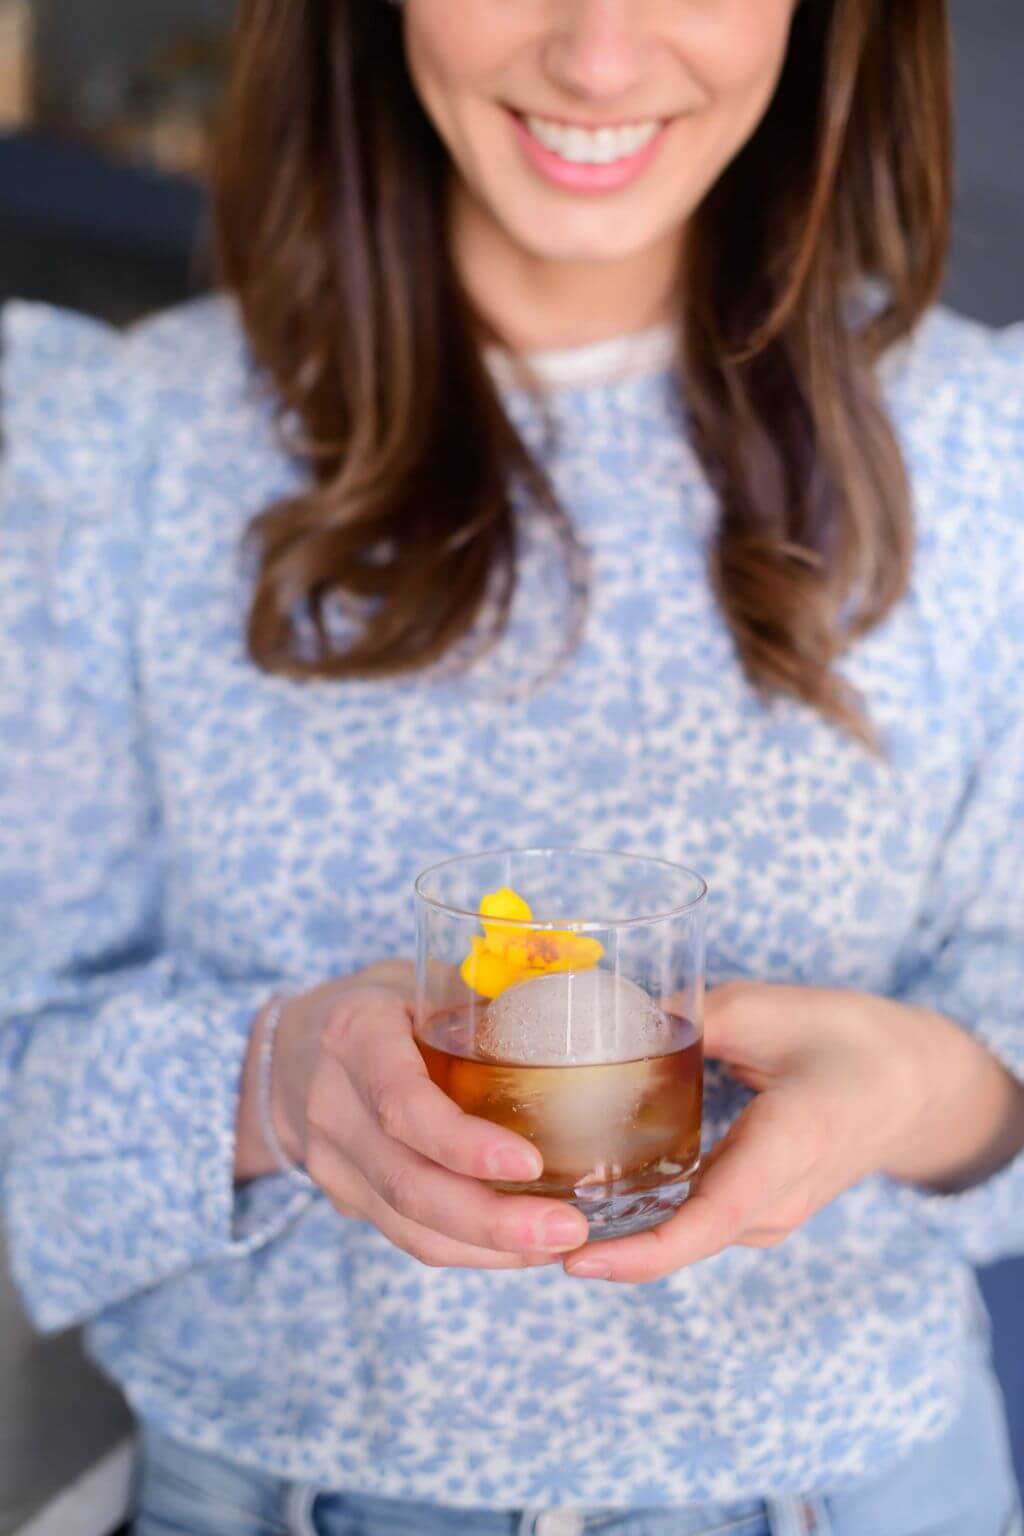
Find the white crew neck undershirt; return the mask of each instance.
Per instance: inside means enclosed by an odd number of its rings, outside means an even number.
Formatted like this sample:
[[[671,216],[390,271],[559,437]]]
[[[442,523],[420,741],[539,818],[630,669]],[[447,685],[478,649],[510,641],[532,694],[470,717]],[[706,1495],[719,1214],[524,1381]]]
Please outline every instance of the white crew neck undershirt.
[[[525,354],[524,361],[546,389],[557,389],[605,384],[660,372],[673,363],[676,351],[676,328],[668,322],[641,331],[568,348],[536,350]],[[484,351],[487,362],[499,383],[515,388],[517,380],[512,360],[504,349],[492,345]]]

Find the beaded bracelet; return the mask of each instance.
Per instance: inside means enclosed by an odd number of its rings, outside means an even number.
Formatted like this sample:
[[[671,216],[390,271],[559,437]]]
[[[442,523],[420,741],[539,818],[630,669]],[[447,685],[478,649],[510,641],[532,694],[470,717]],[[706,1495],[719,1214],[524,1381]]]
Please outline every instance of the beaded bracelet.
[[[268,1006],[264,1019],[260,1049],[258,1107],[260,1126],[264,1140],[282,1174],[306,1189],[316,1189],[315,1183],[303,1169],[293,1162],[283,1148],[274,1126],[271,1097],[272,1091],[273,1049],[285,1002],[284,996],[274,996]]]

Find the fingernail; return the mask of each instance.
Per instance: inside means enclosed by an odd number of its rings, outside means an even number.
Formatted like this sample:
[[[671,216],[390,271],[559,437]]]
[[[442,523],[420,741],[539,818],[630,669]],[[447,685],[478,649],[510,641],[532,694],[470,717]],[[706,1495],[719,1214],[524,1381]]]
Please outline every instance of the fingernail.
[[[586,1230],[581,1231],[581,1223],[572,1216],[567,1214],[555,1214],[544,1219],[540,1226],[540,1243],[546,1247],[570,1248],[580,1246],[586,1239]]]
[[[595,1258],[583,1258],[566,1266],[566,1272],[574,1277],[590,1279],[610,1279],[612,1273],[610,1264],[603,1260]]]
[[[489,1177],[514,1182],[530,1182],[540,1177],[542,1170],[542,1163],[539,1155],[521,1151],[501,1148],[492,1151],[488,1156],[486,1164]]]

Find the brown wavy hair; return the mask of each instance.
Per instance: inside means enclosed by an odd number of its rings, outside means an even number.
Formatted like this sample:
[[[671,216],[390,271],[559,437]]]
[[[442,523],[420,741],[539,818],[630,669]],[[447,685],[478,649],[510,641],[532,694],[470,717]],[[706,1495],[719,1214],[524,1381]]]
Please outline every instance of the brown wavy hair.
[[[260,513],[251,527],[260,566],[247,630],[251,656],[262,669],[294,676],[379,677],[424,668],[465,640],[484,647],[504,628],[516,581],[515,493],[524,488],[560,525],[570,555],[575,545],[571,523],[505,412],[482,349],[497,339],[471,305],[454,269],[446,234],[447,152],[417,98],[406,67],[399,10],[372,0],[240,0],[232,74],[215,178],[216,244],[222,283],[237,296],[254,355],[273,383],[294,449],[308,460],[307,488]],[[909,333],[941,288],[948,242],[952,173],[950,35],[942,0],[802,0],[776,95],[758,129],[693,216],[686,233],[686,280],[679,283],[680,364],[696,447],[721,509],[710,574],[747,677],[763,695],[788,693],[868,741],[871,728],[835,665],[847,646],[882,620],[906,589],[914,539],[909,487],[896,436],[884,410],[873,366],[885,348]],[[354,637],[338,648],[324,613],[332,597],[360,614]],[[857,296],[867,290],[881,296],[856,319]]]

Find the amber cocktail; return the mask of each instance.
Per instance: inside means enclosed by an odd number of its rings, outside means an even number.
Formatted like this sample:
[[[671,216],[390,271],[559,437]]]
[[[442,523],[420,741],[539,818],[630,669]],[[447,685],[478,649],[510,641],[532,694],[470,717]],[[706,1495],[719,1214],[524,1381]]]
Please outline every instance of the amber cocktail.
[[[417,1040],[431,1077],[463,1110],[515,1130],[536,1145],[545,1162],[541,1178],[529,1186],[494,1186],[567,1198],[587,1214],[592,1237],[612,1237],[656,1225],[683,1202],[700,1155],[705,886],[699,875],[663,861],[612,853],[539,849],[472,856],[434,867],[417,880],[418,953]]]

